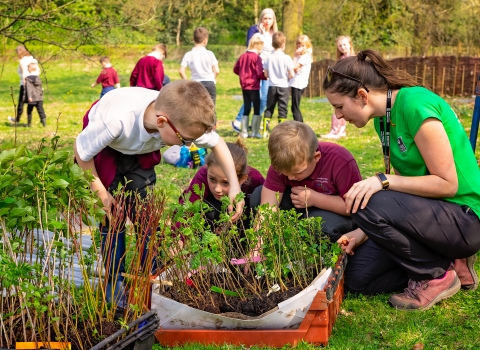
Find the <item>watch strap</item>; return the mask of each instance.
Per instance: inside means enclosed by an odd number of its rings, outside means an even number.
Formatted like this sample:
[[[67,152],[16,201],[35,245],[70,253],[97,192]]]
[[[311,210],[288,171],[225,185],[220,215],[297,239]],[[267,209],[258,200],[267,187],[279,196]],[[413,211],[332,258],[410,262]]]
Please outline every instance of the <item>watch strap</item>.
[[[387,190],[389,187],[389,182],[385,174],[381,172],[377,172],[376,174],[377,178],[381,181],[383,190]]]

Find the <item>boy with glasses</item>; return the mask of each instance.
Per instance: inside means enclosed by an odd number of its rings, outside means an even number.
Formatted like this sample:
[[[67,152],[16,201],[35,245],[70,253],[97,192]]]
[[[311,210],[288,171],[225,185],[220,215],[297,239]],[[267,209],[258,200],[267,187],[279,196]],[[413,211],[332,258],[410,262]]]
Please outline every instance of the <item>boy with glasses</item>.
[[[199,147],[211,148],[216,157],[230,184],[229,198],[233,199],[241,191],[232,157],[223,139],[213,130],[215,120],[214,105],[206,89],[199,82],[182,80],[173,82],[162,88],[161,92],[143,88],[131,87],[114,90],[93,104],[83,120],[84,129],[77,137],[74,144],[75,159],[83,170],[90,170],[95,179],[91,184],[92,191],[97,192],[103,203],[107,215],[106,224],[100,226],[102,238],[102,253],[105,261],[111,262],[106,268],[108,276],[106,295],[107,302],[115,302],[120,307],[125,307],[123,280],[125,247],[125,221],[119,227],[110,227],[109,219],[114,199],[112,194],[120,185],[133,194],[127,198],[124,217],[129,217],[133,224],[136,216],[135,195],[146,198],[147,190],[155,185],[156,177],[154,166],[160,163],[160,154],[159,149],[167,145],[182,145],[194,142]],[[241,216],[244,201],[236,204],[236,211],[231,220],[236,220]],[[113,230],[115,234],[112,244],[105,242]],[[147,232],[138,232],[143,236],[150,234]],[[139,254],[143,260],[145,253]],[[103,248],[110,245],[109,249]]]

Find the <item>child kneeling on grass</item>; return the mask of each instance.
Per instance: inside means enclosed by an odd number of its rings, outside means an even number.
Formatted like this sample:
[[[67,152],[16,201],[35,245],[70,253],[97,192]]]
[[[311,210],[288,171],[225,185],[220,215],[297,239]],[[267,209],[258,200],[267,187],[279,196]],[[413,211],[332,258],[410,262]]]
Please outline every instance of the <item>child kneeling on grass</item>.
[[[305,217],[322,217],[322,231],[335,243],[343,234],[353,230],[354,226],[350,216],[346,214],[345,205],[343,197],[355,182],[361,181],[361,175],[355,160],[348,150],[339,145],[326,142],[319,142],[313,130],[306,124],[296,121],[288,121],[277,125],[272,131],[268,143],[268,147],[271,163],[263,187],[256,189],[252,195],[250,203],[253,208],[261,204],[278,205],[280,209],[287,210],[294,208]]]
[[[213,223],[220,218],[221,202],[222,197],[228,195],[230,188],[230,184],[224,172],[220,166],[215,154],[211,153],[207,156],[204,167],[200,168],[191,181],[189,187],[185,190],[180,198],[179,202],[182,203],[188,194],[190,194],[189,201],[192,203],[202,198],[213,209],[207,213],[207,219]],[[238,180],[241,186],[241,190],[245,196],[245,205],[244,210],[250,208],[250,197],[254,190],[263,184],[265,180],[262,174],[256,169],[247,165],[247,150],[240,139],[235,143],[228,142],[227,145],[233,159]],[[194,185],[199,185],[200,189],[204,188],[203,198],[194,192]]]
[[[233,200],[240,191],[240,186],[232,157],[223,139],[213,130],[215,119],[214,104],[207,91],[199,82],[182,80],[173,82],[162,88],[161,92],[144,88],[130,87],[112,91],[94,104],[84,117],[84,129],[78,136],[74,144],[75,157],[81,169],[90,170],[95,179],[91,184],[92,191],[97,192],[103,203],[107,216],[104,224],[100,225],[104,261],[111,261],[110,266],[106,268],[109,275],[106,290],[106,302],[115,301],[119,307],[125,307],[123,295],[124,291],[122,274],[125,270],[123,258],[125,254],[125,221],[127,216],[135,224],[135,195],[145,198],[148,190],[155,185],[156,179],[154,168],[160,161],[159,149],[167,145],[185,145],[193,142],[200,147],[211,148],[230,185],[228,195]],[[105,249],[110,223],[109,219],[114,199],[111,194],[120,186],[133,193],[126,202],[124,219],[119,228],[110,228],[115,234],[109,249]],[[236,204],[236,212],[231,219],[236,220],[242,215],[244,201]],[[148,236],[150,232],[140,232],[139,234]],[[144,258],[145,252],[138,255]]]

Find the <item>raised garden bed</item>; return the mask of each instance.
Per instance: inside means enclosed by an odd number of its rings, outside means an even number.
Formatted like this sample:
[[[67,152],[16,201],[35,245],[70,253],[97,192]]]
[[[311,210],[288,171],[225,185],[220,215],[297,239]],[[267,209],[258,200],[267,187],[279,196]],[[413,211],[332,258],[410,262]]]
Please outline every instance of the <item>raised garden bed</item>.
[[[346,255],[342,255],[338,260],[333,269],[329,269],[319,276],[311,285],[295,296],[278,305],[277,308],[259,317],[243,320],[222,315],[213,314],[188,307],[156,294],[152,298],[152,305],[158,309],[158,313],[161,320],[160,328],[154,335],[161,345],[171,347],[188,343],[215,344],[242,344],[248,346],[258,346],[281,347],[287,344],[296,345],[303,340],[316,345],[326,345],[333,328],[344,295],[343,280],[343,273],[347,260]]]

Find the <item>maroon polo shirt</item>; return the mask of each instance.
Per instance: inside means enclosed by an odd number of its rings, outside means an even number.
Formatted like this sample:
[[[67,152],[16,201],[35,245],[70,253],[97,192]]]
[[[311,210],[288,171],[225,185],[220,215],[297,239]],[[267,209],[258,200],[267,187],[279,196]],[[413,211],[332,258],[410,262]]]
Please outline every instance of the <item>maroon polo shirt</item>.
[[[102,84],[102,88],[113,86],[119,83],[119,80],[118,75],[116,71],[113,67],[107,67],[109,68],[104,68],[101,72],[96,81],[97,84]]]
[[[134,69],[131,74],[130,81],[130,86],[137,87],[142,87],[153,90],[157,90],[159,91],[162,87],[164,76],[164,70],[162,61],[152,56],[145,56],[138,61]]]
[[[242,90],[260,90],[260,80],[266,80],[266,77],[264,75],[261,57],[257,53],[248,51],[243,54],[239,58],[234,67],[234,73],[239,75],[240,83]]]
[[[272,191],[283,193],[286,187],[304,186],[317,192],[328,195],[340,196],[342,198],[346,194],[353,184],[362,180],[359,169],[355,160],[351,153],[343,147],[334,143],[324,142],[319,142],[318,149],[322,156],[310,176],[301,181],[297,181],[289,180],[287,176],[281,174],[276,171],[270,165],[264,185],[266,188]]]
[[[185,190],[180,198],[179,202],[183,204],[183,199],[186,194],[190,193],[189,201],[193,203],[194,202],[200,199],[200,196],[195,193],[193,189],[194,185],[198,184],[201,190],[204,185],[204,198],[207,198],[212,195],[208,185],[207,166],[202,166],[197,172],[194,177],[191,181],[189,187]],[[241,185],[241,190],[245,195],[245,207],[249,207],[249,200],[251,195],[255,189],[259,186],[263,185],[265,180],[262,174],[256,169],[247,165],[248,176],[247,180]]]

